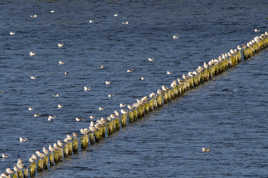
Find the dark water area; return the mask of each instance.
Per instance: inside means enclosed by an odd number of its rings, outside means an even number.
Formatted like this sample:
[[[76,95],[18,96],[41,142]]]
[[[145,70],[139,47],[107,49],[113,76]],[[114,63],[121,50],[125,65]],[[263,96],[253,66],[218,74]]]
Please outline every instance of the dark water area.
[[[67,134],[88,126],[90,114],[97,117],[106,116],[119,108],[119,103],[133,103],[136,99],[157,90],[163,84],[167,85],[174,79],[228,50],[248,41],[268,29],[268,0],[238,0],[236,1],[188,0],[162,1],[158,0],[140,1],[127,1],[111,0],[107,1],[65,0],[1,0],[0,5],[0,151],[9,155],[8,159],[0,159],[0,172],[13,165],[19,157],[26,161],[33,152],[62,138]],[[39,177],[191,177],[199,178],[208,177],[267,177],[268,155],[268,50],[264,50],[249,61],[245,62],[185,95],[174,102],[147,116],[141,121],[133,124],[95,146],[50,170],[43,173]],[[208,153],[202,153],[201,148],[205,146],[212,150]],[[28,142],[22,143],[18,141],[20,136],[28,138]],[[57,116],[52,123],[47,120],[48,115]],[[83,92],[83,86],[91,87],[91,91]],[[43,117],[34,118],[33,113],[41,113]],[[65,43],[61,49],[56,46],[58,42]],[[74,117],[82,117],[82,122],[76,122]],[[34,51],[37,55],[29,56],[29,51]],[[112,81],[110,86],[105,86],[105,81]],[[154,59],[153,63],[146,61],[149,57]],[[177,35],[179,39],[173,40],[172,35]],[[59,60],[64,61],[64,65],[58,65]],[[13,36],[8,35],[11,31],[17,33]],[[29,76],[36,76],[36,80],[31,80]],[[57,108],[58,104],[64,105],[62,109]],[[103,111],[98,110],[99,106],[105,107]],[[260,33],[254,33],[255,28],[260,30]],[[58,92],[61,97],[52,97]],[[132,73],[127,73],[127,69],[133,69]],[[34,111],[28,111],[27,107],[32,107]],[[100,70],[99,65],[104,65],[104,69]],[[31,18],[36,13],[38,18]],[[167,75],[167,70],[173,74]],[[69,72],[66,77],[63,72]],[[55,13],[49,12],[55,9]],[[143,76],[144,80],[138,80]],[[111,98],[106,96],[112,94]]]

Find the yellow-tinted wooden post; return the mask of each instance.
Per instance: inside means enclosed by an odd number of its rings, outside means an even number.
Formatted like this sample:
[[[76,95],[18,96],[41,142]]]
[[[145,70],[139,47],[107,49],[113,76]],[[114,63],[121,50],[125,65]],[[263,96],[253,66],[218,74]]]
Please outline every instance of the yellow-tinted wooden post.
[[[23,176],[24,178],[28,178],[29,176],[29,169],[28,168],[24,168],[23,171]]]
[[[127,123],[127,112],[123,110],[121,112],[122,116],[121,114],[121,123],[122,127],[126,127]]]
[[[20,168],[17,172],[18,178],[23,178],[24,174],[23,175],[23,170],[21,169]]]
[[[44,168],[44,160],[42,156],[41,159],[40,157],[37,163],[37,170],[38,172],[42,172]]]
[[[91,145],[95,144],[96,140],[95,142],[95,138],[94,133],[89,133],[89,137],[90,143]]]
[[[120,123],[119,118],[117,118],[113,121],[115,122],[115,127],[118,132],[120,129]]]
[[[78,153],[79,146],[79,142],[77,136],[78,138],[78,134],[74,132],[75,133],[72,133],[73,138],[72,141],[73,139],[72,143],[72,147],[73,153],[76,153],[74,154]]]
[[[132,123],[134,122],[134,115],[133,111],[130,110],[128,113],[129,122]]]
[[[37,156],[33,155],[32,156],[29,160],[30,164],[29,167],[30,177],[34,177],[36,173],[36,167],[37,169],[36,161],[36,157]]]
[[[48,156],[49,158],[50,167],[53,167],[55,164],[54,157],[54,153],[52,152],[50,152]]]
[[[80,141],[81,145],[81,149],[83,150],[87,149],[89,141],[88,135],[86,134],[85,134],[81,136]]]

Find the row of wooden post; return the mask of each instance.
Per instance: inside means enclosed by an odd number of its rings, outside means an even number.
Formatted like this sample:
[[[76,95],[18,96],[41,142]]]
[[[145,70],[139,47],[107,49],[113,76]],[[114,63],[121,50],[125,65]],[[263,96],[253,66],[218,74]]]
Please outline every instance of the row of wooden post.
[[[117,116],[98,127],[94,132],[88,131],[80,135],[73,133],[71,139],[65,140],[64,145],[57,144],[54,150],[47,153],[42,154],[38,158],[33,160],[28,166],[17,170],[12,174],[6,176],[6,177],[19,178],[33,177],[37,175],[37,172],[41,172],[52,167],[68,158],[72,155],[78,153],[82,150],[86,150],[89,145],[93,145],[110,136],[121,129],[127,126],[128,124],[133,123],[143,118],[147,114],[163,106],[193,88],[197,87],[201,84],[210,80],[216,76],[239,64],[243,59],[248,60],[258,52],[268,46],[268,34],[266,33],[256,37],[247,44],[232,50],[228,53],[224,54],[218,58],[210,61],[206,65],[206,63],[199,67],[192,75],[184,77],[182,80],[176,80],[170,88],[162,87],[157,93],[145,98],[145,99],[138,103],[133,107],[125,112],[122,112],[120,116]],[[5,177],[3,174],[1,178]]]

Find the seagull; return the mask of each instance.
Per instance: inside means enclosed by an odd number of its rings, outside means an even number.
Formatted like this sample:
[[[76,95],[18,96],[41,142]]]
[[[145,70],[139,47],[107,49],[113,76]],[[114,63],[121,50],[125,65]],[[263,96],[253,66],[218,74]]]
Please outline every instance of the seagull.
[[[68,74],[68,72],[64,72],[64,76],[67,76]]]
[[[117,116],[119,116],[120,115],[118,111],[116,110],[114,110],[114,114]]]
[[[0,178],[7,178],[11,176],[5,173],[2,173],[0,176]]]
[[[143,82],[144,78],[143,75],[142,77],[141,75],[140,80],[142,80]]]
[[[61,48],[65,45],[63,43],[57,43],[58,48]]]
[[[90,19],[89,22],[89,23],[93,23],[94,21]]]
[[[64,143],[68,143],[69,140],[66,138],[62,141],[64,141]]]
[[[44,147],[43,146],[42,150],[45,155],[48,155],[49,151]]]
[[[90,123],[89,130],[91,132],[95,132],[96,130],[94,123],[94,122],[91,121]]]
[[[104,65],[100,65],[99,68],[100,69],[104,69]]]
[[[149,58],[151,57],[147,58],[147,59],[149,62],[153,62],[154,60],[154,58]]]
[[[153,92],[151,93],[150,93],[149,97],[151,98],[155,97],[155,93]]]
[[[51,96],[55,97],[59,97],[60,95],[61,94],[57,93]]]
[[[53,14],[54,12],[55,14],[55,10],[50,10],[49,12]]]
[[[130,73],[134,71],[132,69],[128,69],[127,72],[128,73]]]
[[[87,134],[88,134],[88,129],[86,128],[84,128],[84,133]]]
[[[16,172],[18,172],[18,168],[15,166],[14,165],[13,170]]]
[[[34,163],[35,162],[35,158],[34,160],[32,156],[28,159],[29,163]]]
[[[145,96],[141,99],[142,103],[146,103],[148,99],[148,98],[149,97]]]
[[[4,153],[2,153],[1,156],[2,159],[4,159],[8,158],[8,155]]]
[[[27,142],[29,140],[27,138],[23,137],[19,137],[19,142],[22,143]]]
[[[32,107],[28,107],[28,111],[32,111],[34,109]]]
[[[40,114],[39,113],[35,113],[33,116],[36,118],[40,116]]]
[[[37,156],[34,154],[32,154],[31,157],[33,160],[37,160]]]
[[[100,120],[98,120],[100,124],[105,125],[106,121],[103,116]]]
[[[166,72],[167,75],[171,75],[172,73],[169,71]]]
[[[83,136],[85,134],[84,129],[81,128],[80,131],[80,132]]]
[[[30,55],[31,57],[36,55],[36,53],[32,51],[30,51],[29,53],[29,57]]]
[[[80,129],[80,133],[83,135],[87,134],[88,133],[88,129],[86,128],[82,129]]]
[[[35,153],[39,158],[43,158],[44,157],[44,153],[43,155],[40,151],[36,151]]]
[[[56,150],[59,148],[55,142],[53,145],[53,149]]]
[[[193,77],[192,74],[192,72],[188,72],[188,74],[187,74],[190,78]]]
[[[123,23],[122,21],[122,24],[127,25],[128,23],[128,21],[124,21]]]
[[[63,145],[63,143],[59,140],[57,140],[57,145],[60,147],[64,146]]]
[[[54,152],[54,148],[50,145],[49,144],[49,148],[48,148],[50,152]]]
[[[125,104],[120,103],[119,107],[120,105],[120,108],[123,108],[127,105]]]
[[[96,129],[99,129],[101,126],[101,124],[97,123],[95,126]]]
[[[133,103],[132,106],[132,108],[136,108],[140,105],[137,103]]]
[[[202,147],[202,152],[210,152],[210,148],[204,147]]]
[[[17,160],[17,164],[23,164],[23,162],[20,158]]]
[[[76,122],[80,122],[81,120],[81,118],[77,117],[75,119]]]
[[[67,133],[66,137],[68,141],[71,141],[72,140],[72,136],[68,134]],[[74,132],[74,134],[75,134],[75,133]]]
[[[175,80],[169,85],[173,88],[175,88],[177,84],[176,80]]]
[[[256,33],[260,32],[260,30],[256,28],[254,30],[255,34]]]
[[[35,80],[37,78],[34,76],[30,76],[30,77],[31,80]]]
[[[58,104],[57,107],[59,109],[63,108],[64,107],[60,104]]]
[[[108,97],[111,98],[112,96],[112,94],[108,94]]]
[[[28,159],[29,163],[33,163],[35,160],[34,161],[32,157],[31,157]]]
[[[112,121],[112,120],[111,116],[109,116],[106,118],[108,122]]]
[[[49,115],[48,117],[48,121],[52,121],[57,117],[55,116]]]
[[[15,34],[15,32],[11,32],[13,31],[9,32],[10,37],[11,36],[14,36]]]
[[[161,88],[163,91],[166,91],[167,89],[165,85],[162,85]]]
[[[92,89],[86,86],[84,86],[83,89],[85,92],[86,92],[91,90]]]
[[[17,168],[22,169],[24,168],[24,165],[21,159],[18,159],[16,166]]]
[[[182,76],[183,80],[186,80],[187,79],[184,73]]]
[[[105,109],[103,107],[99,107],[98,109],[99,111],[103,111]]]
[[[74,132],[73,131],[72,136],[75,138],[77,138],[78,134]]]
[[[160,95],[162,94],[162,90],[161,89],[157,89],[157,94]]]
[[[176,35],[172,35],[172,39],[175,40],[177,40],[179,37]]]
[[[88,117],[92,120],[95,119],[95,116],[91,115]]]
[[[136,98],[136,103],[139,104],[143,103],[142,102],[141,100],[137,99]]]
[[[58,63],[59,65],[63,65],[65,63],[63,61],[59,60]]]
[[[179,84],[181,83],[181,79],[179,78],[177,78],[178,85]]]
[[[123,109],[122,109],[120,110],[121,114],[126,114],[128,112]]]
[[[131,105],[127,105],[127,108],[130,110],[132,110],[132,106]]]
[[[115,12],[114,17],[117,17],[119,15],[116,13]]]
[[[6,172],[8,175],[12,175],[14,172],[12,169],[8,168],[6,168]]]
[[[39,16],[36,14],[34,14],[29,16],[32,18],[37,18]]]
[[[203,64],[203,66],[206,70],[208,67],[208,66],[205,61]]]
[[[105,81],[106,86],[107,85],[110,85],[111,83],[111,81]]]
[[[111,119],[115,119],[115,115],[114,114],[110,114]]]

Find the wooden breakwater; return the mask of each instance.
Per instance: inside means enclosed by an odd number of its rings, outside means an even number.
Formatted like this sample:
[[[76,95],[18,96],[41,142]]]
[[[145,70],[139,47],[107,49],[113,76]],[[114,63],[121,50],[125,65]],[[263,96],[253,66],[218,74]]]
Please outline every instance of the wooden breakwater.
[[[173,100],[181,96],[186,92],[212,79],[216,76],[234,67],[244,60],[248,60],[257,53],[268,46],[268,34],[266,31],[265,33],[255,37],[254,39],[243,45],[239,45],[234,49],[232,49],[216,58],[204,63],[196,68],[196,70],[182,75],[182,77],[172,81],[169,87],[162,86],[154,93],[153,91],[150,95],[142,97],[132,104],[127,106],[127,109],[121,109],[120,112],[115,111],[107,117],[98,119],[96,122],[91,122],[88,128],[84,128],[80,129],[80,134],[76,133],[68,134],[63,140],[59,140],[47,148],[43,146],[42,151],[37,151],[33,153],[25,165],[21,159],[19,159],[13,168],[7,168],[0,176],[0,178],[5,178],[9,177],[14,178],[18,178],[35,177],[40,172],[47,170],[75,154],[87,149],[91,145],[97,144],[99,142],[103,139],[107,138],[124,127],[141,119],[149,113],[159,108]]]

